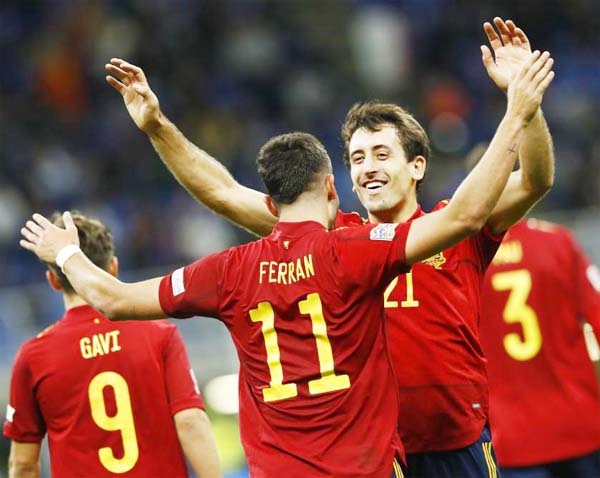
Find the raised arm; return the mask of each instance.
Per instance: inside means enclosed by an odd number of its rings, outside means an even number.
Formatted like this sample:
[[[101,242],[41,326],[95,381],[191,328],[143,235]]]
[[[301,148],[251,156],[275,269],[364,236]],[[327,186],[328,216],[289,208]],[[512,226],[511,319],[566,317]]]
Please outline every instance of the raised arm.
[[[406,247],[406,257],[409,263],[420,261],[476,232],[484,225],[503,191],[515,162],[517,150],[525,129],[535,115],[541,102],[543,95],[555,75],[551,70],[553,63],[547,52],[541,54],[537,51],[532,54],[516,77],[510,81],[507,96],[508,101],[507,110],[485,154],[456,191],[447,207],[414,220],[408,235]]]
[[[162,112],[157,97],[151,89],[142,69],[121,59],[113,58],[105,69],[114,76],[107,76],[105,81],[122,95],[127,110],[138,128],[147,134],[155,150],[174,177],[194,198],[210,209],[222,215],[234,223],[262,237],[270,233],[277,220],[269,211],[264,203],[265,195],[258,191],[246,187],[237,182],[223,165],[204,151],[192,144]]]
[[[210,422],[206,412],[200,409],[193,408],[180,411],[174,415],[174,420],[178,438],[185,456],[195,474],[200,478],[221,478],[222,476],[217,450]]]
[[[503,232],[518,220],[540,200],[553,185],[554,177],[554,156],[552,139],[542,111],[540,106],[524,131],[518,152],[520,168],[511,174],[506,187],[487,222],[492,232]],[[501,90],[506,92],[510,79],[514,77],[531,56],[531,45],[525,33],[510,20],[505,21],[497,16],[494,20],[495,29],[488,21],[484,25],[484,30],[488,38],[490,47],[482,46],[482,61],[490,77]]]
[[[61,228],[53,224],[40,214],[34,214],[21,230],[22,238],[19,244],[24,248],[33,252],[44,262],[59,265],[76,291],[86,302],[109,318],[115,320],[150,320],[166,317],[159,303],[159,285],[162,278],[156,278],[134,283],[125,283],[98,267],[80,250],[77,229],[69,212],[65,212],[63,216],[65,228]]]

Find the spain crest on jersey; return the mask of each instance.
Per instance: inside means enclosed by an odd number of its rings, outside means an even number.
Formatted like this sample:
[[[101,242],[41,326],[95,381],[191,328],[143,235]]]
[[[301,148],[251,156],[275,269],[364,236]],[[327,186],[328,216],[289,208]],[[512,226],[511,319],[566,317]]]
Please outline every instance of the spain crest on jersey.
[[[425,264],[433,267],[436,269],[441,269],[441,266],[446,262],[446,258],[444,256],[443,251],[438,253],[433,256],[422,261]]]

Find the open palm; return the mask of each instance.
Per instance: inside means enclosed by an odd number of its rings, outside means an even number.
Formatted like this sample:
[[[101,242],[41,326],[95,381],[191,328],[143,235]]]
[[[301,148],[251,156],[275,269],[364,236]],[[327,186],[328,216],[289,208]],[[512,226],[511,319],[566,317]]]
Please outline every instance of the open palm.
[[[525,63],[531,56],[531,46],[525,33],[510,20],[505,21],[498,17],[494,17],[494,24],[497,30],[488,21],[484,25],[484,30],[488,38],[491,49],[485,45],[481,47],[482,53],[482,61],[490,77],[499,88],[506,92],[510,80],[517,75]]]
[[[123,60],[116,58],[112,58],[110,63],[106,65],[106,70],[114,76],[107,76],[106,81],[121,94],[127,109],[131,117],[137,126],[143,131],[148,133],[157,125],[160,114],[159,102],[157,97],[150,88],[144,73],[142,69]]]

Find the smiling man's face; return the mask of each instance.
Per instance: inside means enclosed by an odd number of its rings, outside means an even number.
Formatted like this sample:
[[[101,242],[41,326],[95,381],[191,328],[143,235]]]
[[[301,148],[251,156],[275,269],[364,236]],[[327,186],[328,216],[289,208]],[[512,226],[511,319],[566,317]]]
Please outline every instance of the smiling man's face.
[[[416,183],[424,175],[424,164],[417,162],[408,162],[406,155],[395,129],[392,125],[386,124],[378,131],[371,131],[365,128],[361,128],[355,131],[349,143],[350,172],[353,185],[360,201],[369,213],[371,220],[376,219],[376,222],[399,222],[406,219],[407,213],[412,214],[416,205]],[[408,206],[411,210],[405,211]]]

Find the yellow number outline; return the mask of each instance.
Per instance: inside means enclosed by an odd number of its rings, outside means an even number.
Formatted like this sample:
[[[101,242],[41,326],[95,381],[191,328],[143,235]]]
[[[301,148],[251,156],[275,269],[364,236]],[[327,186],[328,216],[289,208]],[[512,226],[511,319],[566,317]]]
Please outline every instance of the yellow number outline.
[[[318,293],[311,293],[303,300],[298,303],[299,310],[302,315],[308,315],[311,321],[313,334],[316,342],[321,378],[309,381],[308,385],[310,394],[314,395],[346,389],[350,387],[350,377],[346,374],[336,375],[332,347],[327,332],[326,322],[323,313],[321,300]],[[271,303],[264,301],[259,303],[257,307],[249,311],[250,317],[253,322],[261,322],[261,329],[265,343],[265,347],[267,355],[267,364],[270,375],[270,386],[262,390],[264,402],[270,402],[292,398],[298,395],[297,384],[292,382],[283,384],[283,369],[280,357],[281,355],[275,328],[275,315]]]
[[[97,426],[106,431],[120,431],[123,445],[123,454],[122,458],[116,458],[111,447],[103,447],[98,450],[99,461],[109,471],[116,474],[126,473],[134,467],[139,457],[139,448],[136,433],[128,385],[124,378],[118,373],[111,371],[106,371],[98,374],[91,380],[88,389],[88,395],[92,418]],[[113,389],[116,405],[116,413],[112,416],[108,416],[104,399],[104,390],[107,386]]]

